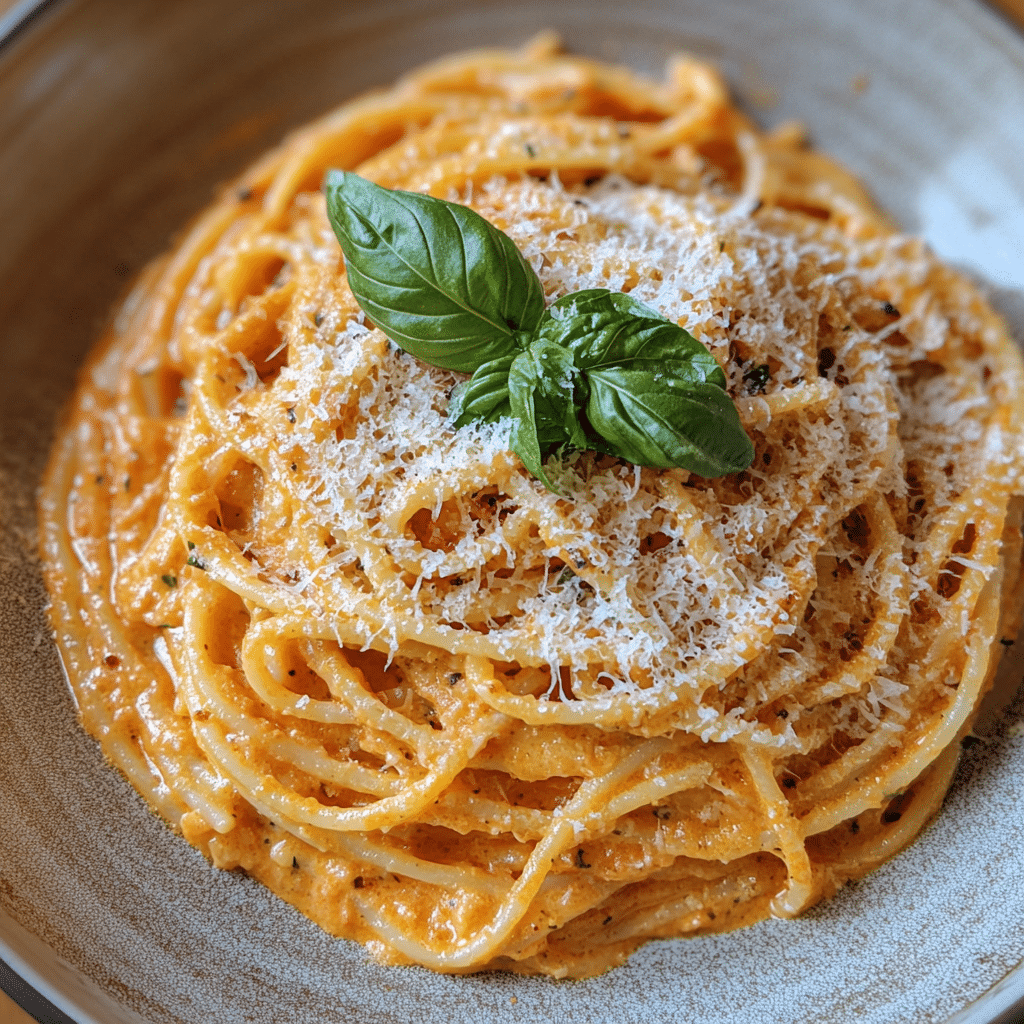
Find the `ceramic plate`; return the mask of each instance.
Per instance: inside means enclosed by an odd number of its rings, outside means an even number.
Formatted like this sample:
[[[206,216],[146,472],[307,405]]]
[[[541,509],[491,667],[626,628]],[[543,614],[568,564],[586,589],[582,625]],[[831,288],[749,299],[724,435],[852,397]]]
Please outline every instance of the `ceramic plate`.
[[[884,868],[798,921],[772,921],[719,937],[652,943],[616,972],[578,984],[496,975],[457,977],[376,966],[357,945],[333,940],[245,877],[216,871],[153,816],[80,730],[42,611],[45,599],[34,554],[34,491],[58,412],[71,387],[78,364],[123,285],[212,194],[212,189],[298,122],[444,52],[482,44],[517,44],[551,26],[577,51],[657,72],[671,51],[686,50],[720,62],[746,109],[767,125],[799,117],[817,143],[856,170],[906,229],[925,234],[942,255],[984,279],[1020,338],[1024,322],[1024,45],[1010,25],[976,2],[931,0],[759,3],[754,0],[652,0],[633,10],[618,0],[466,0],[344,3],[310,0],[279,4],[67,0],[46,5],[0,51],[0,638],[0,955],[81,1024],[291,1022],[630,1022],[667,1020],[714,1024],[876,1024],[992,1021],[1024,992],[1024,707],[1011,699],[1023,672],[1020,659],[1007,662],[979,743],[967,750],[945,810],[915,845]]]

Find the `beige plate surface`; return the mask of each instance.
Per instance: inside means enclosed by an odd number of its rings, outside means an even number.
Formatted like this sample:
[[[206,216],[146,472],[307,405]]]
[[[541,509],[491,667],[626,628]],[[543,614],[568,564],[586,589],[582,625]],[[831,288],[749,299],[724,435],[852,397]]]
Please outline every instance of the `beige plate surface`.
[[[289,129],[346,97],[447,51],[485,43],[517,44],[542,27],[556,27],[572,49],[657,71],[670,50],[687,49],[721,62],[743,103],[766,124],[798,116],[819,143],[853,167],[906,228],[925,233],[942,254],[985,279],[1020,338],[1024,325],[1024,42],[989,9],[967,0],[786,0],[651,0],[632,11],[622,2],[529,0],[241,3],[230,0],[69,0],[52,4],[0,54],[0,774],[0,954],[80,1022],[304,1022],[679,1021],[717,1024],[988,1021],[1023,991],[1024,912],[1024,710],[1019,699],[1004,713],[1023,671],[1019,658],[1005,666],[1002,698],[981,728],[985,739],[967,752],[945,811],[919,842],[890,865],[799,921],[767,923],[715,939],[652,943],[622,969],[581,984],[499,976],[449,977],[372,965],[356,945],[334,941],[247,879],[215,871],[152,816],[79,729],[42,612],[44,597],[34,556],[34,492],[57,413],[115,295],[222,181]]]

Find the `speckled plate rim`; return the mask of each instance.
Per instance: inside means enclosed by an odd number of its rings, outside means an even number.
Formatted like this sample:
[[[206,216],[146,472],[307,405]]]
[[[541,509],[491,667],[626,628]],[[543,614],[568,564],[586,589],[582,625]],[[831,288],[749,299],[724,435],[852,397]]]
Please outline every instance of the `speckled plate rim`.
[[[43,1024],[64,1024],[54,1019],[53,1008],[77,1024],[108,1024],[117,1013],[120,1020],[128,1021],[131,1011],[114,1003],[106,993],[71,965],[64,962],[44,943],[0,909],[4,935],[0,933],[0,959],[33,991],[7,991],[8,995],[28,1013]],[[7,935],[16,935],[21,940],[17,949]],[[40,962],[46,964],[45,972],[35,965]],[[22,950],[31,950],[32,959],[23,954]],[[139,1018],[139,1024],[146,1023]]]

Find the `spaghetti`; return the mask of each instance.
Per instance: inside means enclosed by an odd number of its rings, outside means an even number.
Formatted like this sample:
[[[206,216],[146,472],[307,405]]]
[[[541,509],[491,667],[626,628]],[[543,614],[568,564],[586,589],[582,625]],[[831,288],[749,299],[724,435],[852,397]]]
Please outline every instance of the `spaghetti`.
[[[140,280],[87,368],[41,490],[43,549],[57,637],[86,727],[149,803],[220,868],[243,868],[332,933],[365,942],[379,959],[457,973],[493,968],[580,978],[608,969],[649,938],[725,930],[771,915],[793,916],[890,857],[922,829],[945,795],[959,747],[1020,608],[1022,362],[999,321],[971,284],[886,224],[854,180],[788,128],[764,135],[734,108],[713,69],[677,59],[662,84],[561,52],[546,36],[520,51],[477,52],[434,64],[303,129],[246,172]],[[549,301],[578,288],[626,290],[687,328],[719,361],[757,454],[750,470],[713,480],[579,452],[546,465],[561,494],[545,490],[510,453],[508,420],[452,429],[447,398],[460,377],[403,354],[364,318],[350,292],[319,188],[328,167],[468,204],[511,236],[538,272]]]

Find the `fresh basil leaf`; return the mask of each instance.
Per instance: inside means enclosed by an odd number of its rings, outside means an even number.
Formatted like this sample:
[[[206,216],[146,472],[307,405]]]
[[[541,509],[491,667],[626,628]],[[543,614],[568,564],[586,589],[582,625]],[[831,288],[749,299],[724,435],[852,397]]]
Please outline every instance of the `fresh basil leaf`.
[[[547,312],[554,318],[585,315],[610,311],[662,321],[667,321],[666,317],[658,311],[635,298],[632,294],[603,288],[591,288],[570,293],[554,301]]]
[[[562,347],[540,338],[512,361],[508,379],[508,388],[513,419],[512,447],[529,471],[550,490],[556,491],[544,471],[543,461],[545,454],[554,448],[563,446],[588,447],[588,442],[579,419],[579,411],[585,397],[584,384],[571,354]]]
[[[534,271],[511,239],[469,208],[422,194],[384,189],[350,172],[330,170],[324,179],[328,214],[344,254],[349,283],[356,300],[374,324],[403,349],[433,365],[470,374],[483,363],[526,347],[518,332],[532,336],[544,313],[544,291]]]
[[[468,208],[420,194],[384,189],[350,172],[329,171],[325,180],[328,214],[342,248],[352,293],[370,319],[401,347],[427,363],[473,375],[452,391],[452,423],[457,427],[476,420],[492,422],[508,414],[513,419],[512,446],[529,470],[553,491],[542,464],[547,453],[565,447],[592,447],[638,464],[666,468],[679,465],[705,476],[717,476],[747,468],[754,451],[725,388],[727,379],[710,353],[684,329],[628,294],[601,289],[576,292],[557,301],[545,312],[542,284],[510,238]]]
[[[667,372],[608,367],[590,371],[587,376],[590,391],[585,413],[590,425],[601,437],[594,447],[638,465],[660,468],[681,467],[705,477],[715,477],[745,470],[753,460],[753,446],[740,421],[736,407],[725,390],[713,383],[695,383]]]
[[[592,289],[563,297],[553,304],[539,331],[539,335],[565,347],[573,353],[577,365],[585,371],[608,366],[656,371],[667,362],[672,362],[674,375],[694,383],[712,383],[724,388],[727,380],[717,362],[704,346],[684,329],[628,294],[600,289]]]
[[[509,372],[516,355],[511,353],[483,364],[476,369],[471,378],[456,385],[451,395],[450,412],[453,426],[459,428],[475,420],[491,422],[512,414],[509,395]]]

